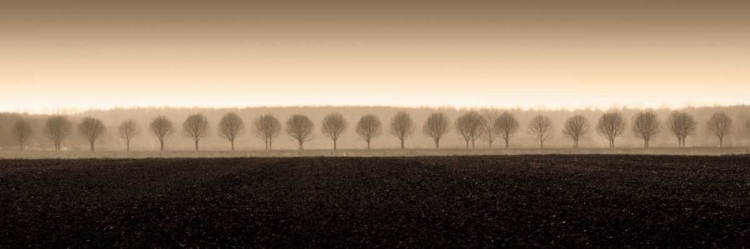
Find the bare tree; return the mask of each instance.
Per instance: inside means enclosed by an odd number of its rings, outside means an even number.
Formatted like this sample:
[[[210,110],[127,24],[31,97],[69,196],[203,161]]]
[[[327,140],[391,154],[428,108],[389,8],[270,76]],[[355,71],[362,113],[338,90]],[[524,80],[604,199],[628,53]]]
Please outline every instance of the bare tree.
[[[627,126],[627,122],[625,118],[621,113],[617,112],[612,112],[610,113],[606,113],[601,116],[599,120],[596,128],[598,133],[608,139],[610,144],[610,148],[615,148],[615,139],[623,134],[626,130]]]
[[[282,126],[278,119],[277,119],[271,114],[267,114],[259,117],[254,120],[253,127],[253,131],[257,137],[261,138],[264,141],[266,150],[272,150],[273,140],[280,135]]]
[[[24,146],[25,144],[31,136],[32,134],[32,129],[30,124],[26,121],[22,119],[19,119],[14,125],[12,129],[12,134],[15,138],[18,143],[19,143],[20,151],[24,151]]]
[[[678,140],[679,147],[685,147],[685,142],[687,137],[693,135],[697,128],[697,124],[694,118],[689,114],[684,112],[674,111],[670,116],[666,122],[667,126],[673,134]]]
[[[87,139],[90,145],[90,150],[93,152],[95,149],[95,142],[106,132],[106,128],[104,124],[101,120],[94,118],[86,117],[78,126],[79,133]]]
[[[219,136],[227,140],[231,143],[231,150],[234,151],[235,149],[235,140],[245,132],[245,128],[244,121],[235,113],[231,112],[223,116],[218,126],[219,130]]]
[[[324,135],[332,139],[333,145],[334,150],[337,150],[337,141],[340,137],[346,130],[348,126],[348,123],[340,113],[331,113],[324,118],[322,126],[322,131]]]
[[[509,148],[509,142],[512,137],[517,133],[520,128],[520,124],[513,113],[505,112],[498,117],[494,123],[498,130],[501,138],[505,141],[505,148]]]
[[[718,112],[713,114],[709,121],[707,123],[707,127],[709,131],[719,139],[719,147],[723,147],[723,143],[724,137],[730,134],[733,121],[730,116],[723,112]]]
[[[552,124],[552,120],[548,117],[542,115],[538,115],[532,119],[528,126],[528,130],[540,143],[540,148],[544,148],[544,142],[552,138],[554,133],[554,127]]]
[[[364,140],[367,144],[367,149],[369,150],[372,139],[382,134],[381,122],[377,116],[373,115],[364,115],[359,121],[356,128],[356,132],[360,138]]]
[[[293,138],[299,142],[299,150],[303,150],[303,142],[309,141],[313,139],[313,133],[314,125],[312,121],[306,116],[302,115],[293,115],[287,120],[286,125],[286,133]]]
[[[53,141],[56,151],[61,151],[61,144],[63,140],[72,134],[73,125],[67,117],[63,116],[54,116],[49,118],[48,118],[45,124],[46,129],[45,131],[48,137]]]
[[[136,121],[132,120],[128,120],[121,123],[121,124],[118,129],[120,137],[125,140],[126,144],[126,151],[130,152],[130,144],[132,139],[136,136],[140,135],[140,128]]]
[[[175,130],[173,123],[165,116],[159,116],[153,120],[150,124],[150,128],[152,133],[156,136],[160,143],[160,147],[162,152],[164,151],[164,146],[166,141],[174,134]]]
[[[471,142],[471,146],[473,150],[475,144],[475,140],[479,138],[482,134],[483,129],[485,125],[485,121],[483,117],[478,113],[474,111],[471,111],[459,117],[456,121],[455,128],[458,133],[465,139],[466,143],[466,148],[469,148],[469,142]]]
[[[573,140],[573,148],[579,148],[579,140],[587,136],[590,130],[591,126],[586,117],[582,115],[574,115],[566,120],[564,128],[562,132],[563,134]]]
[[[210,127],[209,123],[207,119],[204,115],[200,114],[196,114],[189,116],[183,124],[183,131],[184,135],[194,140],[195,147],[195,151],[199,151],[199,144],[200,140],[208,136],[210,131]]]
[[[423,133],[427,136],[432,138],[435,143],[435,148],[439,150],[439,143],[441,138],[450,131],[450,122],[448,118],[442,113],[434,113],[425,121],[423,128]]]
[[[494,141],[501,135],[501,131],[496,124],[500,115],[499,111],[492,109],[486,109],[482,111],[483,124],[481,134],[482,138],[488,142],[488,147],[491,149]]]
[[[635,117],[632,127],[632,131],[635,136],[636,137],[644,140],[644,148],[649,148],[649,143],[652,138],[656,136],[660,133],[660,122],[657,115],[654,112],[648,111],[646,112],[639,112]]]
[[[400,140],[401,144],[401,149],[404,149],[404,142],[407,137],[411,136],[415,128],[415,126],[409,114],[405,113],[407,112],[400,111],[392,118],[390,126],[390,133],[395,136]]]

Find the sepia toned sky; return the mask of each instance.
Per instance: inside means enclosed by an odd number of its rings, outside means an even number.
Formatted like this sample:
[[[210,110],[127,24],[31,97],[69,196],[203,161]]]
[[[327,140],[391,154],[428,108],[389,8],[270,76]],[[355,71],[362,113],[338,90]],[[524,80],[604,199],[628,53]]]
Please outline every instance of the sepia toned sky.
[[[200,106],[223,107],[271,105],[362,105],[546,107],[550,108],[609,107],[617,104],[638,107],[680,107],[685,105],[750,104],[750,4],[746,1],[589,0],[459,1],[418,0],[346,1],[193,1],[84,1],[30,0],[0,2],[0,111],[52,112],[64,108],[99,108],[139,106]]]

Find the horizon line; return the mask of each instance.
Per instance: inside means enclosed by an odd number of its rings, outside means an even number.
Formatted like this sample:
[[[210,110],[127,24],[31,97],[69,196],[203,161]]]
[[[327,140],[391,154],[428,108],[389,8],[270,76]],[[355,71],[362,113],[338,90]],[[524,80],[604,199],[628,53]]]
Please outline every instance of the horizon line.
[[[47,109],[49,108],[43,107],[34,111],[24,110],[2,110],[0,113],[9,114],[44,115],[77,115],[89,112],[103,112],[117,110],[161,109],[176,110],[182,109],[229,110],[233,109],[237,110],[248,109],[271,108],[373,108],[418,109],[451,109],[459,111],[464,110],[481,110],[485,109],[506,110],[535,111],[570,111],[572,112],[581,110],[600,111],[633,109],[640,110],[678,110],[696,108],[726,108],[745,107],[750,106],[750,103],[716,104],[701,104],[687,103],[677,107],[666,104],[661,105],[657,107],[653,106],[640,106],[613,104],[606,108],[599,106],[590,105],[583,107],[551,107],[540,105],[534,107],[517,105],[515,106],[483,106],[437,105],[386,105],[382,104],[364,105],[351,104],[351,105],[322,104],[299,105],[300,104],[284,105],[256,105],[234,106],[220,106],[198,105],[191,106],[183,105],[146,105],[124,106],[100,107],[62,107]]]

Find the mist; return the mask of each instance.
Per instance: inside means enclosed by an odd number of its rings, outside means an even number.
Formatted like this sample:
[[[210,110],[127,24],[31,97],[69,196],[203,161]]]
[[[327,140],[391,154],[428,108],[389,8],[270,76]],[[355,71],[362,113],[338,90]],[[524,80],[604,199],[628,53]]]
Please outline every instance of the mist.
[[[218,124],[222,116],[233,111],[245,122],[245,132],[235,140],[235,146],[237,151],[260,151],[265,149],[264,141],[253,134],[252,121],[261,115],[272,114],[284,125],[287,119],[294,114],[306,115],[314,122],[313,139],[305,143],[305,150],[333,150],[333,142],[321,132],[323,118],[329,113],[339,112],[349,124],[338,142],[338,149],[351,150],[366,149],[368,145],[353,132],[361,116],[370,114],[378,116],[382,123],[383,133],[372,141],[372,149],[400,149],[400,140],[388,132],[390,120],[397,112],[404,111],[410,115],[415,125],[415,132],[405,140],[405,149],[434,149],[434,141],[422,132],[422,127],[429,115],[435,112],[441,112],[447,116],[452,126],[457,118],[462,114],[472,110],[482,111],[487,109],[475,108],[411,108],[380,106],[300,106],[296,107],[201,108],[120,108],[101,110],[90,110],[68,115],[75,126],[88,116],[102,120],[107,130],[96,143],[97,151],[126,151],[125,141],[117,135],[117,128],[122,122],[133,119],[139,124],[142,132],[131,141],[131,151],[159,151],[159,142],[148,128],[149,123],[159,115],[164,115],[174,123],[175,132],[165,144],[165,151],[194,151],[194,141],[183,134],[182,125],[187,117],[194,114],[202,114],[207,117],[210,127],[209,135],[200,142],[201,151],[231,151],[231,143],[218,135]],[[562,129],[567,118],[577,114],[585,116],[593,128],[601,115],[607,112],[620,111],[626,119],[628,126],[623,136],[617,138],[614,148],[642,148],[643,141],[635,137],[630,128],[634,115],[643,109],[623,107],[610,109],[495,109],[513,113],[520,123],[520,129],[510,142],[510,148],[526,149],[539,148],[539,143],[528,131],[527,124],[535,115],[544,115],[552,118],[554,129],[553,137],[545,143],[545,148],[573,148],[572,140],[562,134]],[[714,112],[722,111],[728,114],[734,121],[730,134],[725,138],[724,147],[744,147],[750,145],[750,135],[745,125],[750,119],[750,106],[692,107],[677,109],[693,115],[698,125],[695,134],[687,138],[686,147],[718,147],[718,139],[708,131],[706,123]],[[13,137],[10,129],[20,117],[31,123],[33,134],[25,146],[28,151],[50,151],[55,148],[44,132],[44,121],[52,115],[5,113],[0,115],[0,148],[5,151],[18,150],[18,144]],[[661,123],[661,131],[650,143],[650,148],[668,148],[677,147],[677,140],[663,123],[674,108],[650,109],[657,114]],[[89,143],[75,130],[63,143],[63,151],[89,151]],[[580,148],[607,148],[610,141],[593,130],[579,141]],[[440,142],[440,149],[465,149],[465,141],[451,126],[451,130]],[[298,150],[297,141],[282,132],[274,142],[273,150]],[[476,141],[476,149],[489,149],[487,141],[481,138]],[[496,149],[502,149],[504,145],[498,138],[492,146]]]

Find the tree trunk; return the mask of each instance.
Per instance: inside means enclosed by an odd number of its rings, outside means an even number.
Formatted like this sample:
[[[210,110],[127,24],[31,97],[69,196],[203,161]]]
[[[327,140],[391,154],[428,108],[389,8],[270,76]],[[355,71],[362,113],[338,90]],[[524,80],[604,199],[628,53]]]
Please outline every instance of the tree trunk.
[[[466,140],[466,149],[470,148],[469,147],[469,142],[470,141]]]
[[[543,149],[544,147],[544,141],[542,140],[540,140],[540,148]]]
[[[718,147],[723,148],[723,137],[719,137],[720,142],[720,146]]]
[[[270,151],[272,151],[272,140],[269,140],[268,142],[267,149]]]
[[[439,140],[435,140],[435,148],[438,149],[439,149]]]
[[[489,149],[492,149],[492,145],[493,141],[491,140],[488,141],[489,145]]]
[[[195,150],[198,151],[199,151],[199,141],[197,140],[195,140]]]
[[[648,139],[644,139],[644,148],[647,149],[649,148],[649,141]]]
[[[475,140],[473,140],[471,141],[472,149],[476,148],[475,147]]]
[[[126,141],[126,152],[129,152],[130,150],[130,141],[128,141],[130,140]]]
[[[301,139],[299,142],[299,150],[303,150],[303,142]]]
[[[232,139],[231,144],[231,150],[234,151],[235,149],[234,142]]]
[[[22,142],[20,142],[20,151],[23,152],[24,150],[24,143]]]
[[[509,148],[509,139],[505,139],[505,147],[506,149]]]
[[[404,149],[404,141],[402,138],[401,143],[401,149]]]
[[[370,142],[369,140],[365,142],[367,142],[367,149],[370,150],[371,149]]]
[[[94,144],[95,142],[94,141],[90,141],[90,148],[91,152],[94,152]]]
[[[164,150],[164,141],[160,141],[161,152],[165,151]]]
[[[337,141],[335,140],[333,140],[334,150],[337,150]]]

